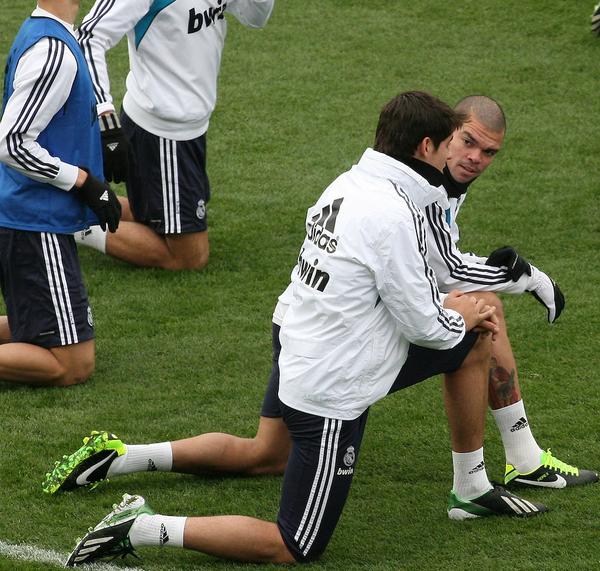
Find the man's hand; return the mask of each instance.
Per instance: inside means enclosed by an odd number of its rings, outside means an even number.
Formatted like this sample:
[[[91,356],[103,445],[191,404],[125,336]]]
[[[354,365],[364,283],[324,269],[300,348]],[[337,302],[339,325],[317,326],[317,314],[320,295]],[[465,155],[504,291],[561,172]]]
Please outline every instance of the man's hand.
[[[513,248],[509,246],[505,246],[495,250],[491,253],[486,261],[486,265],[489,265],[497,267],[505,266],[507,268],[507,272],[512,281],[518,281],[524,273],[531,276],[531,265]]]
[[[465,322],[467,331],[474,329],[479,332],[489,332],[493,335],[499,332],[498,321],[495,315],[496,308],[490,305],[486,305],[484,301],[459,291],[453,289],[447,296],[444,302],[444,307],[454,310],[461,314]]]
[[[80,186],[76,186],[76,191],[81,199],[97,216],[101,227],[103,231],[108,227],[109,232],[115,232],[118,227],[121,214],[121,206],[117,197],[110,187],[107,182],[103,182],[93,176],[82,169],[79,174],[84,173],[87,175]],[[83,176],[78,179],[78,183]]]
[[[102,142],[104,174],[106,180],[118,183],[127,180],[128,162],[128,142],[123,133],[121,127],[118,117],[113,111],[99,116],[100,127]]]
[[[546,274],[535,267],[531,266],[532,273],[531,284],[527,289],[540,303],[546,307],[547,311],[548,322],[553,323],[560,315],[565,306],[565,298],[557,284]]]

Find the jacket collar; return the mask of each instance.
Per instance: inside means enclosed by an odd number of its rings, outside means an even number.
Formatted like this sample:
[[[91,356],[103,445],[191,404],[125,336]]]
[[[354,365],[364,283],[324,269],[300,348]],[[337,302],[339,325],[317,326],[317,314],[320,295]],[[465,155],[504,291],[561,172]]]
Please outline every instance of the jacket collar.
[[[447,166],[444,167],[443,176],[444,180],[443,185],[449,197],[454,198],[458,198],[467,192],[468,188],[474,179],[467,183],[461,183],[455,180],[452,176]]]
[[[443,175],[434,167],[417,159],[411,158],[404,161],[399,161],[387,155],[369,148],[367,148],[355,168],[372,176],[388,180],[393,184],[399,184],[414,203],[421,208],[438,201],[446,208],[450,207],[443,186]]]

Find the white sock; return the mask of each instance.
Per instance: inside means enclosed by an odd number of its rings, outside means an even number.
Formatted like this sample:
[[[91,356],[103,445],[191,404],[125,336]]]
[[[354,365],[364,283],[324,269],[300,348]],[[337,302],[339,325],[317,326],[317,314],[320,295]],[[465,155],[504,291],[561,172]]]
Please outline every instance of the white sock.
[[[475,499],[490,490],[492,486],[489,481],[485,467],[483,452],[483,446],[479,449],[471,452],[461,453],[452,451],[453,466],[454,470],[453,491],[460,499],[467,500]]]
[[[103,231],[99,225],[94,225],[85,230],[74,233],[75,241],[79,244],[93,248],[105,254],[106,252],[106,247],[107,231]]]
[[[135,472],[152,471],[170,471],[172,468],[172,450],[170,442],[165,442],[146,445],[126,445],[127,452],[114,460],[108,470],[107,477]]]
[[[500,432],[505,451],[506,463],[513,465],[520,473],[527,473],[537,468],[540,464],[541,455],[543,451],[538,445],[531,431],[522,399],[512,405],[492,411],[495,420]]]
[[[171,516],[142,514],[136,518],[129,531],[129,538],[133,547],[136,548],[142,546],[162,546],[183,547],[184,530],[187,517],[177,517]]]

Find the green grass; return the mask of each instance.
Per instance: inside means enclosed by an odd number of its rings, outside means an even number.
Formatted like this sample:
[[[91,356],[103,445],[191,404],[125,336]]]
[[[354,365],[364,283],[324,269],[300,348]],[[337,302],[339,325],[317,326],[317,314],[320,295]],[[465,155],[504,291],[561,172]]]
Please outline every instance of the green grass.
[[[240,513],[273,519],[277,512],[280,478],[200,478],[171,474],[139,474],[120,478],[93,491],[46,498],[39,488],[46,469],[92,428],[111,429],[131,443],[170,440],[212,430],[253,435],[270,364],[270,319],[277,295],[284,289],[303,237],[304,212],[330,181],[357,160],[371,142],[380,106],[398,91],[420,87],[452,103],[467,94],[484,93],[500,100],[510,121],[505,146],[488,173],[476,183],[462,215],[462,249],[486,253],[503,244],[512,244],[560,283],[567,298],[567,310],[554,327],[545,325],[545,312],[530,296],[504,299],[530,420],[540,446],[551,446],[559,457],[585,467],[600,468],[599,287],[600,218],[597,163],[600,155],[598,77],[600,41],[589,33],[588,22],[593,2],[558,0],[543,6],[532,0],[468,3],[331,0],[280,0],[265,31],[250,31],[231,21],[219,85],[219,100],[208,135],[208,166],[214,193],[209,210],[212,261],[205,272],[173,274],[132,268],[83,248],[81,258],[97,325],[97,371],[88,384],[65,390],[37,390],[0,383],[0,541],[30,544],[67,553],[78,533],[97,521],[124,492],[144,494],[161,513],[194,515]],[[599,488],[529,492],[529,498],[547,503],[553,511],[530,521],[496,519],[458,524],[447,520],[444,503],[451,484],[450,446],[438,380],[399,393],[373,407],[351,496],[327,553],[310,568],[334,570],[501,569],[536,570],[591,569],[600,566],[598,547]],[[245,568],[203,555],[170,549],[147,549],[136,565],[150,571]],[[1,0],[0,52],[4,58],[20,23],[34,3]],[[486,448],[489,475],[501,479],[504,464],[501,441],[490,417]],[[127,57],[123,43],[109,55],[115,96],[122,98]],[[39,570],[45,566],[0,558],[0,570]]]

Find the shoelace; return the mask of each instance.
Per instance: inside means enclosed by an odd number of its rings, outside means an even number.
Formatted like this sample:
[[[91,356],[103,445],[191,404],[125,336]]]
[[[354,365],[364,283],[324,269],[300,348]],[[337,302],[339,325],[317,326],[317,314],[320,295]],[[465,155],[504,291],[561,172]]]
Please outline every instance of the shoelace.
[[[564,474],[569,475],[569,474],[577,476],[579,472],[577,468],[562,461],[553,456],[549,448],[543,455],[542,461],[543,459],[542,466],[555,469]]]

